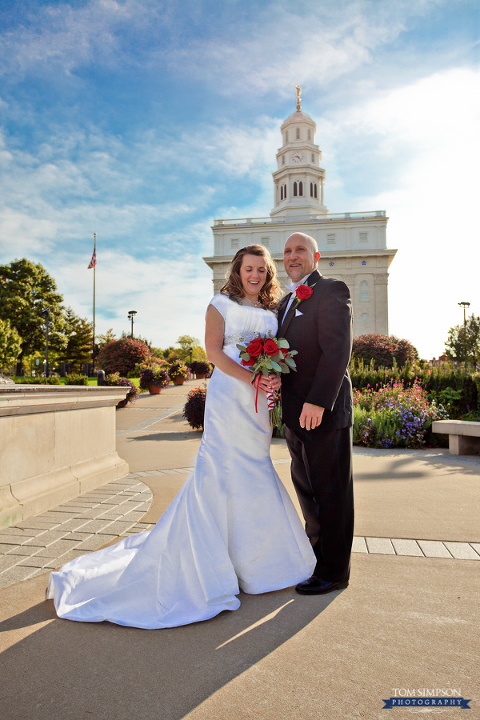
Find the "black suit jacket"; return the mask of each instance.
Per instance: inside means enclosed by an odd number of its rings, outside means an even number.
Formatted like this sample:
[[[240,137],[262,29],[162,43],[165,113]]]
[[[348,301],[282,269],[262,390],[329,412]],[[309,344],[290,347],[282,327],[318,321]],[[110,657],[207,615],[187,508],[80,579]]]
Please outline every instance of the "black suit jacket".
[[[299,419],[304,401],[326,408],[319,428],[307,432],[312,433],[348,427],[353,424],[352,388],[348,370],[352,344],[352,310],[349,290],[345,283],[332,278],[325,278],[315,270],[305,283],[313,289],[312,297],[301,301],[297,308],[301,315],[289,312],[283,317],[290,295],[282,299],[279,310],[279,336],[287,339],[291,348],[299,352],[294,358],[298,369],[282,376],[282,406],[283,422],[296,434],[301,436],[305,431],[300,428]]]

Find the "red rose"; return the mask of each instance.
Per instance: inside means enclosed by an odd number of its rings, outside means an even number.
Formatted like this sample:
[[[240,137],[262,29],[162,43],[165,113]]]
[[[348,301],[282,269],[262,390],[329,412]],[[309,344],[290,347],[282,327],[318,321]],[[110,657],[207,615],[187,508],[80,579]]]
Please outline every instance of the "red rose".
[[[250,367],[253,366],[256,361],[256,357],[252,357],[248,360],[242,359],[241,361],[242,365],[246,367]]]
[[[296,293],[297,298],[300,300],[308,299],[312,295],[313,291],[311,287],[302,284],[297,288]]]
[[[258,357],[261,355],[263,348],[263,338],[257,338],[252,340],[247,347],[245,352],[246,352],[252,357]]]
[[[264,350],[267,355],[272,356],[277,355],[279,351],[279,349],[276,343],[271,339],[267,339],[264,346]]]
[[[289,351],[289,349],[287,348],[281,348],[281,352],[282,352],[284,357],[286,357],[288,355]]]

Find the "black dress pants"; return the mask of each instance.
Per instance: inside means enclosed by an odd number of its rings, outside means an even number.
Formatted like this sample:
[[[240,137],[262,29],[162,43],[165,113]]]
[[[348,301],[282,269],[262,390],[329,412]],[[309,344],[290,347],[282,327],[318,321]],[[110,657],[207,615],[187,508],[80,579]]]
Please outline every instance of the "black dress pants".
[[[352,427],[335,430],[319,431],[302,431],[301,439],[286,427],[286,438],[291,458],[291,474],[306,524],[305,528],[317,559],[314,574],[324,580],[332,582],[343,582],[349,578],[354,519],[352,461]]]

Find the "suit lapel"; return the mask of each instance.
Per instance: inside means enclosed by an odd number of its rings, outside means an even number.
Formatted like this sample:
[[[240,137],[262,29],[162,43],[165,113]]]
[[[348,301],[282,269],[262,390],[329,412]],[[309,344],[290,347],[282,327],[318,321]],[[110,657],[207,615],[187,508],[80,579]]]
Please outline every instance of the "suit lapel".
[[[295,301],[293,301],[287,313],[282,321],[279,333],[281,337],[283,337],[295,313]],[[288,299],[287,302],[288,305]]]
[[[279,334],[282,337],[284,337],[289,325],[291,321],[295,315],[295,301],[293,301],[285,317],[282,322],[280,327]],[[314,270],[308,278],[305,284],[310,287],[313,287],[321,277],[317,270]],[[285,299],[288,305],[289,294]]]

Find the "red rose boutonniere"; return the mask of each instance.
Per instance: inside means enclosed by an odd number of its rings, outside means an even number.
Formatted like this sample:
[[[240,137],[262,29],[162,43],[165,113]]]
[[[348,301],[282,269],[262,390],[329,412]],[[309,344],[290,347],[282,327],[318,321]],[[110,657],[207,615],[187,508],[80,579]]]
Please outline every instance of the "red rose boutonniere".
[[[296,290],[295,308],[297,308],[301,301],[310,298],[313,293],[312,289],[309,285],[301,284]]]

